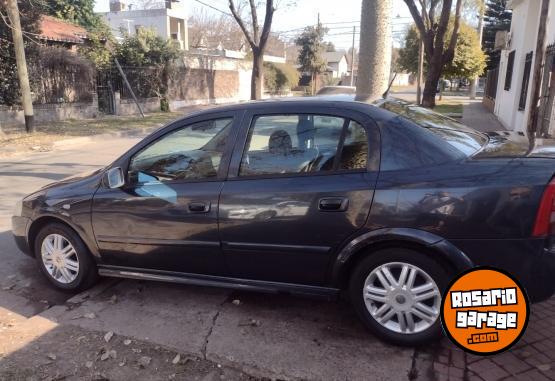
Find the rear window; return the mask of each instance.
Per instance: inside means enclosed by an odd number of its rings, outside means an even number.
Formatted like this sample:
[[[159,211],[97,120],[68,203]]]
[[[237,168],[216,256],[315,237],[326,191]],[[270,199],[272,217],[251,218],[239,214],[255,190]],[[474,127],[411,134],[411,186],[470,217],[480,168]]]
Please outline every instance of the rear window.
[[[385,101],[379,106],[398,115],[386,123],[384,140],[382,145],[384,152],[382,159],[382,170],[408,168],[463,159],[477,153],[488,141],[488,136],[446,117],[424,108],[403,102],[391,101]]]

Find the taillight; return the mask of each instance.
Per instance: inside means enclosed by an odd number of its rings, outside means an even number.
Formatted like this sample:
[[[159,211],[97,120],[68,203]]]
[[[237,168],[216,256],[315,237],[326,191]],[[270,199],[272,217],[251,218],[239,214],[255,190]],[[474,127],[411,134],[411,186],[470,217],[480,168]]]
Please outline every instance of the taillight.
[[[537,215],[533,231],[533,236],[537,237],[541,237],[549,235],[555,235],[555,177],[548,185],[543,194]]]

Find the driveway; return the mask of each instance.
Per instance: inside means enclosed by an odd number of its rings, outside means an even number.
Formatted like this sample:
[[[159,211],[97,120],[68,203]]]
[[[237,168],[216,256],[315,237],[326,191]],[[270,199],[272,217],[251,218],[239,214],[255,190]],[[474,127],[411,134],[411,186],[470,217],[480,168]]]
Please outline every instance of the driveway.
[[[68,341],[67,332],[82,332],[78,337],[90,337],[91,344],[110,331],[118,338],[128,338],[143,345],[177,353],[211,363],[217,369],[221,367],[229,369],[228,373],[270,378],[319,380],[408,379],[413,365],[414,349],[388,346],[368,333],[345,302],[332,302],[280,295],[268,295],[219,289],[126,280],[105,280],[88,292],[76,296],[59,292],[50,287],[38,272],[34,261],[20,253],[12,242],[9,217],[17,200],[43,185],[76,173],[92,170],[109,163],[139,139],[137,138],[115,138],[62,148],[48,153],[37,153],[0,162],[0,287],[0,353],[0,377],[7,368],[29,367],[23,361],[55,363],[68,353],[38,355],[35,348],[56,347],[56,341]],[[115,379],[162,377],[162,374],[134,373],[139,369],[135,366],[110,375]],[[83,376],[82,368],[89,365],[89,356],[76,352],[75,371],[66,370],[65,378]],[[93,361],[97,361],[107,349],[103,347]],[[123,340],[109,341],[120,346]]]

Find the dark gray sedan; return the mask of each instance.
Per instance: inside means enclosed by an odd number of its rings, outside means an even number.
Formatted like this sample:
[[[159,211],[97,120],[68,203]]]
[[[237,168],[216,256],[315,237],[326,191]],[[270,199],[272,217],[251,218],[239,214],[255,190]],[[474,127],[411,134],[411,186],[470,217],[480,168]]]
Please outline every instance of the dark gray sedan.
[[[370,105],[344,97],[266,101],[222,107],[190,115],[156,131],[104,169],[50,185],[26,197],[17,206],[12,229],[19,248],[36,259],[41,270],[54,286],[71,291],[89,287],[100,275],[244,289],[335,297],[344,289],[362,320],[378,335],[398,344],[416,344],[438,337],[441,332],[439,314],[442,293],[453,276],[476,265],[491,265],[515,275],[535,302],[554,294],[555,252],[555,161],[552,146],[530,150],[527,138],[510,132],[483,134],[433,112],[398,100],[383,100]]]

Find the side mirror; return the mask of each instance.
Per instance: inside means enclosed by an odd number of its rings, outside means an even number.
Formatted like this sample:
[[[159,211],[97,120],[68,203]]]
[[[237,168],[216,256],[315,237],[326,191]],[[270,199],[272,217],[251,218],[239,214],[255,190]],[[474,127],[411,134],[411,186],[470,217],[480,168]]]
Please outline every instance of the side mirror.
[[[122,169],[119,167],[109,169],[106,173],[105,176],[106,183],[110,189],[114,189],[122,187],[125,183],[125,181]]]

